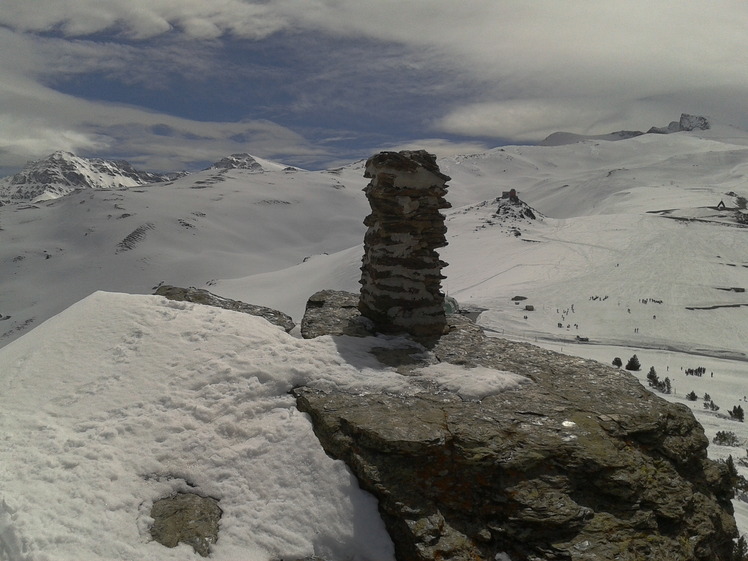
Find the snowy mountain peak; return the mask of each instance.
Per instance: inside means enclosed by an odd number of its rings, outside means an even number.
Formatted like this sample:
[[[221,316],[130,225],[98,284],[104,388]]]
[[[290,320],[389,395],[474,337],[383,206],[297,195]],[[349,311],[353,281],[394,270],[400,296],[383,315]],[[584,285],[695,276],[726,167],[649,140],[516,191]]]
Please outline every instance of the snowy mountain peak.
[[[212,165],[209,169],[236,169],[247,170],[253,173],[261,173],[269,171],[298,171],[301,169],[292,166],[288,166],[253,156],[247,153],[237,153],[223,158]]]
[[[166,175],[136,170],[129,162],[122,160],[113,161],[97,158],[91,159],[80,157],[65,151],[57,151],[44,158],[28,163],[22,171],[12,176],[0,180],[0,200],[11,202],[30,202],[57,198],[78,189],[106,189],[130,187],[151,183],[166,181],[174,178],[174,174]]]
[[[262,166],[254,157],[247,153],[238,153],[223,158],[212,165],[210,169],[243,169],[255,172],[260,172],[264,171]]]

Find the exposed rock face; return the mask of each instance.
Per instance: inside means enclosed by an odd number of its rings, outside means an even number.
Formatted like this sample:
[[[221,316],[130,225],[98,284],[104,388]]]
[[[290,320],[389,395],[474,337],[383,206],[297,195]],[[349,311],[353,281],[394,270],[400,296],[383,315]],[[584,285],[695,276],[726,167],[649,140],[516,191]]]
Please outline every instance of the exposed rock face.
[[[372,323],[362,316],[358,310],[359,297],[352,293],[343,291],[323,290],[314,294],[308,299],[304,316],[302,320],[300,330],[303,338],[310,339],[323,335],[344,335],[364,337],[375,334]]]
[[[261,172],[265,171],[261,164],[252,156],[246,153],[238,153],[223,158],[212,165],[211,168],[218,169],[242,169],[257,172]]]
[[[70,152],[58,151],[38,161],[29,162],[22,171],[10,177],[0,179],[0,197],[13,202],[23,202],[46,198],[55,198],[72,192],[77,189],[107,189],[127,187],[167,181],[177,177],[181,174],[159,174],[136,170],[129,162],[122,160],[108,160],[97,158],[90,159],[76,156]]]
[[[309,414],[323,447],[331,456],[344,460],[359,479],[361,486],[376,495],[399,561],[502,559],[499,553],[507,553],[512,560],[639,561],[646,559],[729,561],[736,529],[732,515],[730,478],[724,465],[710,461],[706,455],[707,439],[688,408],[667,402],[644,389],[631,374],[596,362],[565,356],[529,345],[485,337],[480,328],[459,316],[448,316],[452,330],[433,347],[430,360],[466,366],[479,366],[523,374],[534,382],[475,401],[464,401],[449,391],[425,391],[416,395],[358,395],[301,388],[295,390],[299,409]],[[423,366],[422,354],[378,349],[377,357],[407,375],[410,369]]]
[[[219,521],[223,512],[215,499],[201,496],[191,493],[179,493],[172,497],[165,498],[154,502],[151,512],[154,523],[151,529],[151,534],[154,540],[168,547],[176,547],[180,542],[192,546],[197,553],[204,557],[208,556],[210,552],[210,545],[218,540]]]
[[[600,135],[582,135],[566,132],[559,132],[553,133],[537,144],[541,146],[557,146],[571,144],[584,141],[611,141],[624,140],[646,134],[641,131],[618,131],[612,133]],[[696,130],[707,130],[711,128],[711,124],[707,117],[687,114],[681,114],[679,121],[671,121],[666,127],[659,127],[653,126],[646,133],[653,134],[668,134],[678,132],[686,132]]]
[[[667,127],[652,127],[646,132],[650,133],[663,134],[668,134],[676,132],[687,132],[695,130],[707,130],[711,128],[711,125],[706,117],[687,114],[683,113],[680,117],[679,121],[671,121]]]
[[[364,239],[365,253],[363,258],[359,309],[363,315],[373,321],[377,330],[384,332],[404,332],[419,337],[438,337],[445,329],[444,296],[440,288],[442,276],[441,268],[447,265],[439,259],[436,249],[447,245],[444,218],[438,210],[451,207],[444,197],[449,177],[441,173],[433,156],[424,151],[381,152],[366,161],[364,176],[373,180],[364,189],[373,212],[363,221],[368,228]]]
[[[162,296],[174,301],[185,301],[212,306],[262,317],[272,323],[281,327],[289,333],[296,325],[290,316],[277,310],[261,306],[249,304],[243,302],[222,297],[203,289],[177,287],[169,285],[163,285],[158,287],[154,294]]]
[[[233,169],[239,169],[248,171],[252,173],[263,173],[269,171],[276,171],[281,170],[287,172],[295,172],[302,169],[292,166],[286,166],[258,158],[246,153],[236,153],[229,156],[225,157],[211,165],[208,169],[215,169],[225,171]]]

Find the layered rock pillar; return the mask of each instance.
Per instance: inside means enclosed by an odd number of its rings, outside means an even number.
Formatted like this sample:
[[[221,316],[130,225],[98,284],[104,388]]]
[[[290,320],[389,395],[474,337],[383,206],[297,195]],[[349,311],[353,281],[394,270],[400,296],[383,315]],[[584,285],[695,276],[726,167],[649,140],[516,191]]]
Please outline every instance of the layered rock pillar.
[[[443,198],[447,191],[446,183],[450,178],[440,172],[435,157],[423,150],[416,151],[382,152],[371,157],[366,163],[364,177],[372,179],[364,190],[373,212],[363,221],[368,228],[364,240],[360,298],[358,307],[363,316],[372,320],[377,330],[382,332],[407,333],[418,338],[432,338],[441,336],[446,330],[446,318],[444,308],[444,295],[441,290],[442,270],[447,264],[440,260],[436,249],[447,245],[444,217],[439,211],[452,206]]]

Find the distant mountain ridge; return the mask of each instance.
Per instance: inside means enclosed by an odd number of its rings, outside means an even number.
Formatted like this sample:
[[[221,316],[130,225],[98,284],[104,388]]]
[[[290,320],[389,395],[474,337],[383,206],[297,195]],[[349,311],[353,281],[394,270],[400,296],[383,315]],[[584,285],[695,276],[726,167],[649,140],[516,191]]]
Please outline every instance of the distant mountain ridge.
[[[100,158],[84,158],[65,151],[57,151],[44,158],[30,162],[18,173],[12,176],[0,179],[0,204],[9,203],[35,202],[58,198],[79,189],[116,189],[172,181],[187,174],[187,172],[155,173],[135,169],[130,163],[124,160],[108,160]],[[301,169],[258,158],[246,153],[238,153],[225,157],[211,165],[208,169],[226,170],[233,169],[246,170],[253,173],[263,173],[269,171],[280,171],[293,172]]]
[[[683,113],[678,121],[671,121],[667,127],[652,127],[645,132],[637,131],[622,130],[600,135],[584,135],[567,132],[559,132],[553,133],[538,144],[544,146],[557,146],[576,143],[586,140],[596,140],[615,141],[628,139],[647,134],[669,134],[679,132],[688,132],[696,130],[708,130],[712,127],[710,121],[707,117]]]
[[[30,202],[58,198],[79,189],[112,189],[135,186],[172,180],[184,174],[177,173],[161,174],[137,170],[129,162],[122,160],[108,160],[100,158],[83,158],[66,151],[58,151],[42,159],[29,162],[23,170],[12,176],[0,179],[0,199],[9,202]]]
[[[240,169],[249,171],[255,173],[262,173],[268,171],[285,171],[289,172],[298,171],[302,169],[292,166],[288,166],[256,157],[246,153],[236,153],[229,156],[225,157],[211,165],[208,169]]]

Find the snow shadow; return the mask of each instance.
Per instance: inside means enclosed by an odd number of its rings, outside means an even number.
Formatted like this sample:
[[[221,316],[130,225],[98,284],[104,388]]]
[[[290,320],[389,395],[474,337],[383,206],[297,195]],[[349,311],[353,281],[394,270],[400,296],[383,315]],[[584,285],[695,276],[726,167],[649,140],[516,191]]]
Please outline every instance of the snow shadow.
[[[361,370],[370,369],[383,371],[397,369],[403,366],[423,364],[428,357],[428,349],[422,345],[402,335],[390,335],[378,334],[364,337],[341,335],[331,337],[335,344],[339,355],[351,366]]]

